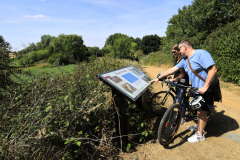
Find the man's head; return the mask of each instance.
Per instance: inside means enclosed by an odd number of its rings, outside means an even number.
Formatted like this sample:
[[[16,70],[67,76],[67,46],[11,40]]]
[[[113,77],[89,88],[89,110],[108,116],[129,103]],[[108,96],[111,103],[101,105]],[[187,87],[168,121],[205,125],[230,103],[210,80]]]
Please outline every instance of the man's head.
[[[188,40],[184,40],[180,42],[178,46],[179,49],[181,54],[184,56],[188,56],[188,57],[191,55],[188,55],[194,53],[191,51],[194,51],[191,44]]]

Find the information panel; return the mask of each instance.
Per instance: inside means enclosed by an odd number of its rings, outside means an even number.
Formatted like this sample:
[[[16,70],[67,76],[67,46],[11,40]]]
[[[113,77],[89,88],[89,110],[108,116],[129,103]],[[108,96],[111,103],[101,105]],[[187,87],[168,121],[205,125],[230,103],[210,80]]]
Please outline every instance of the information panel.
[[[97,77],[98,78],[105,82],[110,86],[113,87],[125,95],[129,98],[134,101],[143,94],[144,91],[149,87],[150,83],[149,83],[152,79],[132,66],[128,66],[128,67],[123,68],[112,71],[111,71],[104,73],[98,74]]]

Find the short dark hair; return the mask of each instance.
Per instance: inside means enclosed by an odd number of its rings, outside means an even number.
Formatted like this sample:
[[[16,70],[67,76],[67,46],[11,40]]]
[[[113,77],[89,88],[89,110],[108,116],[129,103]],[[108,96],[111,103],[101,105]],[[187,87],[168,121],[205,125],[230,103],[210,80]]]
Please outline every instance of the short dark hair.
[[[188,40],[184,40],[180,42],[179,45],[182,44],[189,46],[193,47],[192,46],[192,45]]]

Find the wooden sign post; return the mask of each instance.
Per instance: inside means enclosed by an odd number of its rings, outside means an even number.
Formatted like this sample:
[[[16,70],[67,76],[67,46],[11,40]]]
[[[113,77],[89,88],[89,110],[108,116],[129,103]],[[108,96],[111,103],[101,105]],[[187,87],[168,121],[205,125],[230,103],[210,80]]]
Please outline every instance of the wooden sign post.
[[[121,149],[122,151],[126,151],[126,149],[128,142],[128,120],[126,114],[127,105],[126,100],[127,99],[133,102],[136,102],[137,107],[142,107],[142,95],[146,90],[149,87],[150,83],[149,83],[152,79],[147,76],[132,66],[127,67],[104,73],[98,74],[97,77],[109,86],[111,87],[112,91],[112,96],[114,101],[113,106],[115,110],[114,116],[115,118],[115,125],[117,140],[117,147]]]

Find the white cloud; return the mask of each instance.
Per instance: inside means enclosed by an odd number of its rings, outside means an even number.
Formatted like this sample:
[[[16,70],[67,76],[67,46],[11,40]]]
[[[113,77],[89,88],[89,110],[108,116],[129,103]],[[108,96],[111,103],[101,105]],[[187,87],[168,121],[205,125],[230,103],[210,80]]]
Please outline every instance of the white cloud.
[[[28,15],[23,16],[27,18],[43,18],[48,17],[50,16],[42,15],[36,15],[32,16]]]
[[[86,3],[89,3],[95,5],[104,7],[108,8],[115,7],[119,7],[120,4],[118,3],[113,2],[110,0],[79,0]]]

